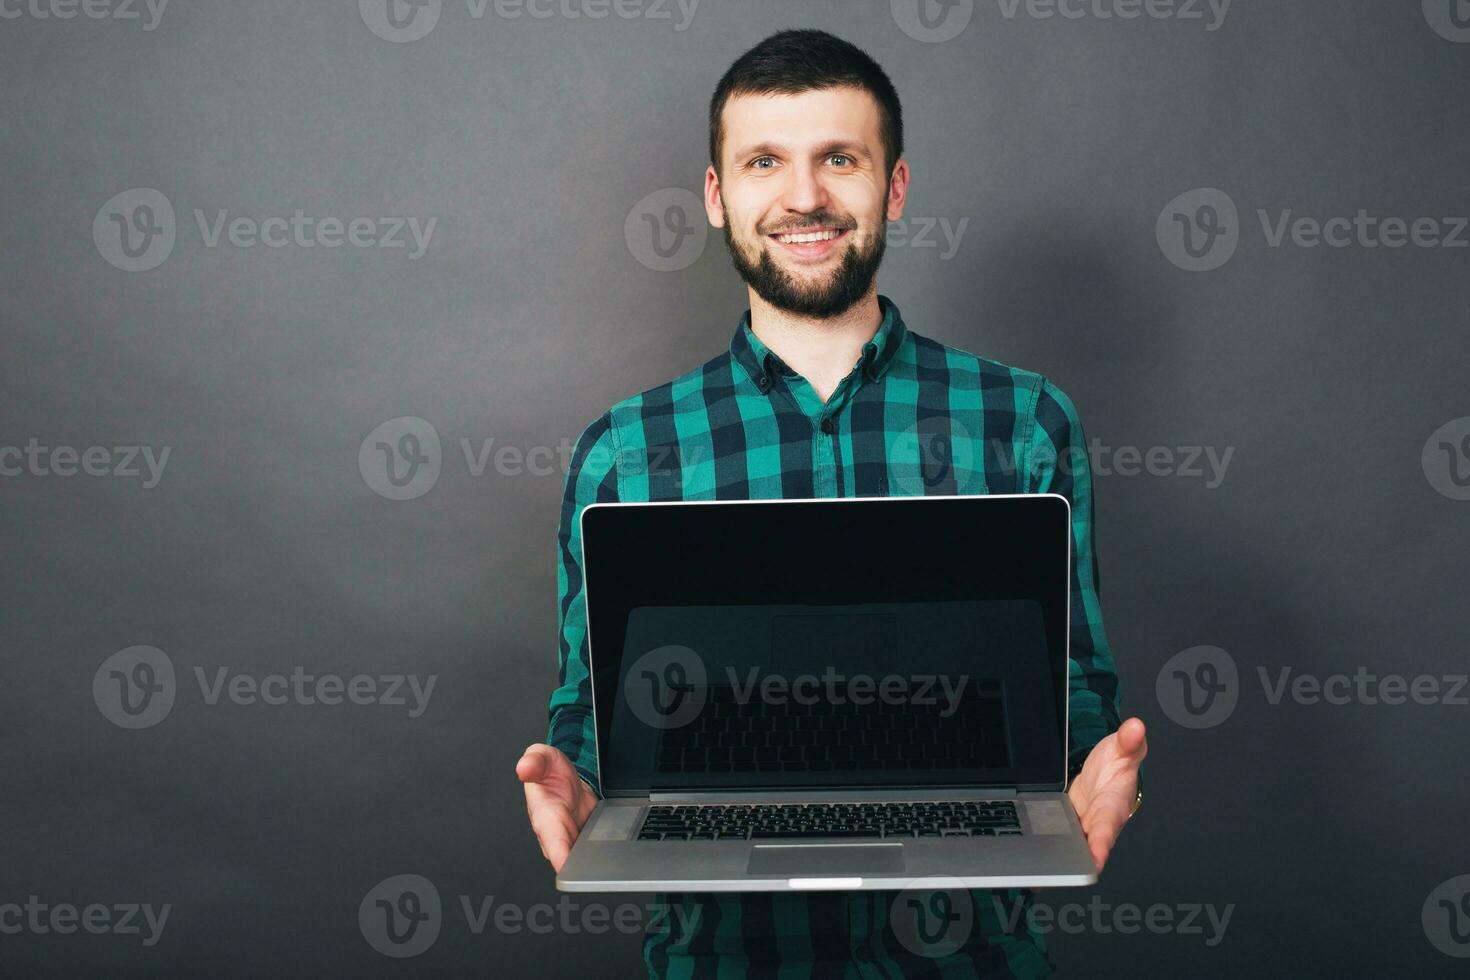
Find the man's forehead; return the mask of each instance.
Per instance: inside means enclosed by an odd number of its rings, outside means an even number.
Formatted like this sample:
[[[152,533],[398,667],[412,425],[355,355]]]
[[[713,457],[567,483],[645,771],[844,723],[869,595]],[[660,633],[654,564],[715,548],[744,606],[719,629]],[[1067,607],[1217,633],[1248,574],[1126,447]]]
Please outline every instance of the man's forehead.
[[[744,94],[730,98],[723,109],[726,143],[737,153],[747,145],[766,144],[795,146],[844,140],[860,143],[877,138],[879,122],[877,101],[865,90],[853,87],[817,89],[795,94],[783,93]]]

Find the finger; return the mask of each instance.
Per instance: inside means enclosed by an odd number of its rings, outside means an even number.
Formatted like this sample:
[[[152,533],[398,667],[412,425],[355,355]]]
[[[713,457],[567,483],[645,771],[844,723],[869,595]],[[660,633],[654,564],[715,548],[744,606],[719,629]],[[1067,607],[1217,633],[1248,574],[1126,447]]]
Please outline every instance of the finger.
[[[584,825],[600,800],[588,784],[584,782],[579,775],[574,775],[571,780],[575,790],[573,801],[573,814],[579,828]]]
[[[568,858],[576,834],[575,826],[564,809],[554,804],[548,804],[536,808],[531,815],[531,823],[544,856],[557,873]]]
[[[561,751],[543,743],[534,743],[527,747],[517,765],[516,769],[518,777],[524,782],[539,782],[555,775],[566,775],[571,772],[570,762]]]
[[[1117,839],[1118,827],[1111,819],[1104,818],[1096,822],[1087,832],[1087,842],[1099,871],[1102,870]]]
[[[532,751],[535,746],[527,749],[516,765],[516,775],[522,782],[529,783],[539,782],[545,777],[548,766],[543,756]]]
[[[528,815],[533,815],[538,808],[549,805],[566,808],[568,802],[539,782],[527,782],[523,784],[526,801]]]
[[[1146,728],[1142,720],[1136,717],[1132,717],[1123,722],[1117,732],[1116,746],[1120,756],[1127,757],[1130,761],[1141,762],[1147,751]]]

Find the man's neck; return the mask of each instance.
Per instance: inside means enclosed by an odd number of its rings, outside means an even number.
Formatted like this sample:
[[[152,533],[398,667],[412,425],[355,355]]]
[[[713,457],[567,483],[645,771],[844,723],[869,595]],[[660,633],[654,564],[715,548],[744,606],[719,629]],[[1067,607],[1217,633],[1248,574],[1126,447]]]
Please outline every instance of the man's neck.
[[[757,337],[787,365],[804,377],[824,403],[861,356],[863,346],[874,336],[884,319],[875,282],[865,297],[842,314],[828,319],[801,316],[773,307],[750,289],[751,328]]]

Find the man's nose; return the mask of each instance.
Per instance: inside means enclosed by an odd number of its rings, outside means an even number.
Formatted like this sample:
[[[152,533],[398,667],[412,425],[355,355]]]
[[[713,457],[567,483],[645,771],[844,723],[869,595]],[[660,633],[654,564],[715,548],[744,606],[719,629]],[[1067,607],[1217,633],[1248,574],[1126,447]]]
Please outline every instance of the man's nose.
[[[819,170],[810,163],[797,163],[791,167],[781,203],[787,211],[799,213],[810,213],[826,208],[830,203],[827,191],[822,181]]]

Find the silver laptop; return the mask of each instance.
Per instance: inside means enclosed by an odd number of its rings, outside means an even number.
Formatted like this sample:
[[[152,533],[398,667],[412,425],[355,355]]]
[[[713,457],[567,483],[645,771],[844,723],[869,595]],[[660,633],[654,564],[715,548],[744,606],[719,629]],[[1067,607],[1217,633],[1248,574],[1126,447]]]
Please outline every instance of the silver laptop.
[[[1065,790],[1071,537],[1067,498],[1047,494],[591,504],[580,515],[599,779],[603,794],[555,882],[565,892],[906,889],[941,882],[944,888],[1052,887],[1094,884],[1098,873]]]

